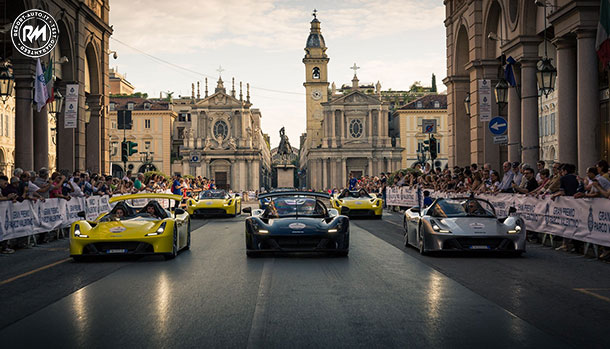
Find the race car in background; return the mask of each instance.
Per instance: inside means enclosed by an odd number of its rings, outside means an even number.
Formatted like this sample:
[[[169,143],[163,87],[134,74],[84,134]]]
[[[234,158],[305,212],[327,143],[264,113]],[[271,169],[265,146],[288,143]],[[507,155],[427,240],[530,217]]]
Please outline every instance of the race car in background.
[[[269,193],[273,193],[290,192],[299,191],[295,188],[291,187],[279,187],[281,188],[276,188],[272,189]],[[261,209],[265,209],[268,203],[270,202],[271,198],[269,197],[263,197],[261,198],[259,194],[259,208]]]
[[[343,215],[349,216],[350,218],[357,217],[372,217],[376,219],[381,219],[383,212],[383,200],[374,194],[369,194],[365,189],[361,189],[352,191],[345,189],[339,194],[335,194],[331,199],[331,206],[336,209]]]
[[[199,193],[198,197],[187,199],[186,211],[193,216],[230,216],[234,217],[240,214],[241,210],[241,197],[237,194],[230,194],[223,190],[207,190]]]

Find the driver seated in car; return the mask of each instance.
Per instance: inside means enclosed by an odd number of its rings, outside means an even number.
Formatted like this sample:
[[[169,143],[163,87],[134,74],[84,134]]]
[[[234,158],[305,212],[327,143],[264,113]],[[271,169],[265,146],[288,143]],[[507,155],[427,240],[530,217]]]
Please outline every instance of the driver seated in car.
[[[154,218],[159,218],[157,219],[164,218],[158,211],[156,207],[157,204],[156,201],[151,201],[145,206],[141,212],[149,215]]]
[[[466,209],[467,214],[472,215],[485,215],[486,213],[485,211],[477,201],[473,200],[469,200],[466,204],[465,211]]]
[[[279,215],[275,206],[275,203],[273,199],[268,203],[267,208],[267,217],[272,218],[278,218],[279,216]]]
[[[126,214],[123,208],[117,208],[117,209],[114,213],[114,215],[115,219],[119,220],[124,217],[126,216]]]

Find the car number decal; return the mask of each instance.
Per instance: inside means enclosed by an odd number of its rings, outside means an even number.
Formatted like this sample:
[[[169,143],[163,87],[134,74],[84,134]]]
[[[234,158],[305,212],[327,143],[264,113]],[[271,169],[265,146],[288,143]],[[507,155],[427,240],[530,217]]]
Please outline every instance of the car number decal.
[[[470,226],[471,228],[476,229],[482,229],[486,226],[484,224],[478,223],[471,223]]]
[[[206,205],[211,205],[214,203],[212,201],[208,201],[207,200]]]
[[[305,224],[301,223],[291,223],[289,226],[290,229],[297,230],[301,230],[305,228],[306,226]]]
[[[121,226],[115,226],[117,227],[113,227],[108,230],[113,233],[118,233],[122,232],[126,230],[126,228]]]
[[[363,203],[360,201],[356,201],[355,204],[360,205]]]
[[[293,230],[292,233],[295,234],[304,234],[304,231],[300,230]]]

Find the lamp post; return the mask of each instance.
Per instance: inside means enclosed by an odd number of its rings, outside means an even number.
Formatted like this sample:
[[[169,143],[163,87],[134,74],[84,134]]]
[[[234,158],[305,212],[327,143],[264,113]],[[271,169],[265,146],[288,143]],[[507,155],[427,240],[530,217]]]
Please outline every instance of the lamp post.
[[[4,104],[8,99],[8,98],[12,96],[15,81],[11,71],[10,63],[6,60],[0,63],[0,97]]]
[[[508,88],[508,84],[504,78],[500,78],[498,82],[495,87],[495,93],[496,101],[501,111],[507,104]]]
[[[50,103],[48,107],[49,109],[49,113],[56,117],[58,113],[60,113],[63,107],[64,98],[58,90],[54,90],[54,98],[53,102]]]
[[[544,49],[545,53],[543,58],[537,63],[537,74],[536,72],[539,94],[543,94],[547,97],[554,89],[557,72],[556,68],[552,65],[551,60],[548,56],[547,45],[547,38],[546,34],[547,26],[547,7],[557,7],[544,0],[535,0],[536,5],[544,8]]]
[[[466,113],[466,115],[470,117],[471,116],[470,93],[467,93],[467,94],[464,100],[464,104]]]

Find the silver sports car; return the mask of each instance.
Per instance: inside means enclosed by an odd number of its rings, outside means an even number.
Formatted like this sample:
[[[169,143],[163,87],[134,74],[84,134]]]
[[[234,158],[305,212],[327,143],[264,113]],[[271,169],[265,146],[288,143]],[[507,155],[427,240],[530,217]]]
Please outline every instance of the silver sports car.
[[[525,224],[520,217],[513,215],[516,210],[511,207],[509,218],[497,218],[492,204],[486,200],[471,198],[464,198],[436,199],[429,207],[425,208],[420,212],[420,207],[413,207],[404,213],[404,227],[405,231],[404,240],[405,246],[411,245],[419,249],[420,254],[436,251],[505,251],[520,256],[526,249],[526,233]]]

